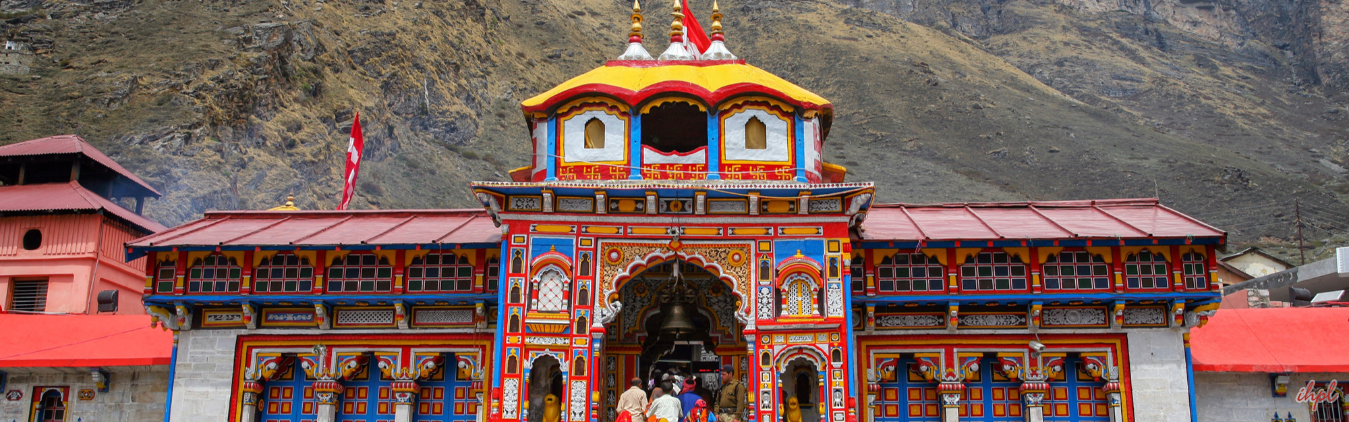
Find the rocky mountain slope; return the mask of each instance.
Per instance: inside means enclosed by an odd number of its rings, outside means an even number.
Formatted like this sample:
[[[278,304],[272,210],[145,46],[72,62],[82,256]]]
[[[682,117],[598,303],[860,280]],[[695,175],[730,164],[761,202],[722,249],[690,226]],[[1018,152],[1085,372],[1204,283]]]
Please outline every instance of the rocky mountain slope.
[[[728,0],[722,2],[729,48],[746,60],[833,100],[837,114],[825,159],[850,167],[850,180],[875,180],[883,201],[930,202],[1159,196],[1165,203],[1232,231],[1234,242],[1286,246],[1292,232],[1293,200],[1300,200],[1309,239],[1346,232],[1349,109],[1345,108],[1347,12],[1342,3],[1247,0],[938,0]],[[38,55],[31,74],[0,77],[0,144],[66,132],[82,135],[168,194],[147,206],[147,214],[170,225],[188,221],[208,209],[267,208],[293,193],[303,208],[332,208],[336,202],[347,132],[358,109],[367,138],[367,159],[355,204],[359,208],[474,207],[465,183],[471,180],[504,180],[508,170],[528,162],[529,146],[518,102],[618,55],[626,39],[627,0],[282,0],[251,2],[176,0],[0,0],[0,35],[32,45]],[[648,33],[657,35],[668,21],[668,4],[645,4]],[[689,0],[696,14],[706,20],[711,1]],[[649,34],[646,48],[660,52],[666,43]]]

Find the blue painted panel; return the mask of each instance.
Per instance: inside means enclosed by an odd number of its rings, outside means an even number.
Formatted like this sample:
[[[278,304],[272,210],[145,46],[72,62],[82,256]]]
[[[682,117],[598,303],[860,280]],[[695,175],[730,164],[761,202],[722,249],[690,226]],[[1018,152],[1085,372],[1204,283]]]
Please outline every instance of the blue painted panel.
[[[373,365],[366,365],[353,379],[342,381],[344,391],[340,400],[336,417],[337,422],[393,422],[395,409],[391,386],[392,380],[382,379],[381,371]]]
[[[262,422],[314,422],[316,418],[315,411],[315,401],[313,395],[312,382],[306,378],[304,371],[300,369],[298,363],[294,363],[287,368],[283,368],[284,373],[279,374],[275,380],[269,381],[263,386],[263,391],[258,401],[258,407],[261,414],[258,420]]]
[[[774,241],[775,262],[780,262],[795,255],[799,249],[801,254],[815,260],[823,265],[825,242],[823,239],[792,239],[788,240],[778,240]]]
[[[472,381],[458,379],[456,360],[453,356],[447,356],[445,365],[442,370],[431,377],[431,379],[418,381],[420,392],[416,400],[412,420],[420,422],[472,422],[476,419],[477,401],[470,393]]]
[[[875,419],[876,422],[939,422],[941,409],[940,399],[937,394],[937,383],[931,383],[914,376],[909,367],[915,363],[912,359],[897,360],[893,368],[894,381],[880,381],[879,386],[880,390],[876,400],[878,409]]]
[[[574,258],[574,239],[570,238],[557,238],[535,237],[531,239],[531,248],[530,255],[531,259],[554,249],[558,252],[570,258]]]
[[[708,141],[707,158],[708,172],[707,179],[712,180],[717,180],[721,179],[719,174],[720,168],[720,152],[721,146],[720,131],[720,127],[718,119],[718,111],[709,109],[707,126],[708,128]]]
[[[1095,381],[1081,369],[1082,362],[1076,357],[1065,358],[1063,380],[1050,381],[1050,390],[1044,400],[1044,421],[1049,422],[1109,422],[1107,399],[1102,389],[1106,380]]]
[[[806,151],[804,131],[804,121],[800,115],[794,115],[795,123],[795,133],[794,137],[796,150],[795,152],[796,174],[795,181],[802,183],[808,183],[805,168],[807,167],[805,150]]]
[[[639,180],[643,179],[641,172],[642,161],[641,128],[641,115],[634,112],[631,116],[631,131],[629,143],[630,161],[629,159],[630,172],[629,179],[634,180]]]
[[[1024,404],[1020,397],[1019,388],[1021,382],[1007,379],[992,369],[1000,367],[995,358],[985,358],[980,364],[980,375],[978,381],[967,381],[966,399],[962,403],[962,415],[961,420],[991,422],[1022,422],[1026,420],[1024,416]]]
[[[556,156],[558,152],[557,143],[557,124],[556,115],[548,118],[547,127],[547,151],[536,153],[547,154],[546,163],[546,181],[556,181],[556,173],[557,161]]]

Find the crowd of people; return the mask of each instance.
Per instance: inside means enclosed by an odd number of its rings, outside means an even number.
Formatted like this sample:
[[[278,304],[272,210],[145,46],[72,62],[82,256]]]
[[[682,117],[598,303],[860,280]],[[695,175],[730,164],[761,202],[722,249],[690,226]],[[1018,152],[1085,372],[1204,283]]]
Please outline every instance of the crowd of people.
[[[675,367],[659,379],[653,378],[644,387],[641,379],[633,378],[630,382],[630,388],[621,395],[617,405],[618,414],[615,422],[741,422],[746,409],[747,395],[745,386],[733,376],[733,368],[728,364],[719,371],[721,384],[715,393],[705,388],[697,377],[684,377]]]

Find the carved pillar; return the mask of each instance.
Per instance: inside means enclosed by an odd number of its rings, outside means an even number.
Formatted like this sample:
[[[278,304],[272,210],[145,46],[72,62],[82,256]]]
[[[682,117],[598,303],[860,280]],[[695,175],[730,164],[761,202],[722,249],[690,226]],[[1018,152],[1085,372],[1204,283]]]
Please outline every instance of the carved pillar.
[[[262,383],[251,381],[245,381],[241,387],[242,397],[242,411],[239,422],[256,422],[258,415],[258,400],[263,390]]]
[[[392,388],[395,401],[395,422],[411,422],[413,419],[414,406],[419,392],[419,387],[414,381],[406,380],[400,380],[392,383]]]
[[[959,422],[960,410],[959,405],[964,395],[965,385],[961,382],[943,382],[938,385],[938,393],[942,402],[941,422]]]
[[[1044,413],[1043,400],[1048,391],[1049,385],[1042,380],[1027,380],[1019,387],[1024,403],[1025,409],[1024,414],[1026,422],[1044,422]]]
[[[1118,368],[1112,368],[1109,378],[1103,388],[1107,396],[1108,412],[1110,422],[1124,422],[1122,411],[1122,394],[1118,378]]]
[[[334,380],[318,380],[313,383],[317,405],[316,408],[316,422],[336,422],[336,417],[337,409],[343,389],[342,385],[338,382]]]

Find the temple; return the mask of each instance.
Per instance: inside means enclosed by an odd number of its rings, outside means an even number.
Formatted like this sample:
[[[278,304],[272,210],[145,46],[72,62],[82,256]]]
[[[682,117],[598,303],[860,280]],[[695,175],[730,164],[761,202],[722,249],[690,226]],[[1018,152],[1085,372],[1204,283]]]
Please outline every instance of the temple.
[[[682,12],[676,4],[669,45],[656,59],[644,48],[640,9],[635,6],[627,49],[616,59],[521,103],[534,160],[507,180],[471,184],[482,209],[373,211],[224,211],[129,243],[129,258],[148,256],[143,297],[148,314],[180,335],[169,413],[173,421],[359,421],[608,422],[615,419],[617,398],[632,377],[645,380],[676,368],[716,388],[715,370],[729,364],[750,391],[745,421],[782,421],[789,398],[800,402],[802,422],[911,421],[1190,421],[1194,402],[1187,332],[1206,321],[1221,301],[1213,261],[1227,234],[1149,199],[1010,203],[876,204],[873,183],[844,181],[847,170],[822,159],[835,107],[828,100],[738,59],[729,49],[714,8],[711,43],[703,52],[683,41]]]

